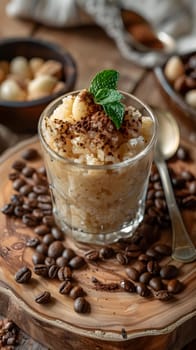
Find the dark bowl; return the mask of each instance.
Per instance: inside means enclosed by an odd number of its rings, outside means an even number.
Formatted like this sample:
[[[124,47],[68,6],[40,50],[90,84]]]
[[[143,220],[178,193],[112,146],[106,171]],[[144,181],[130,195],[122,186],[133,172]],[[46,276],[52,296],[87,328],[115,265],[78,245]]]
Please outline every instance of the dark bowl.
[[[180,93],[176,92],[172,86],[168,81],[164,73],[165,66],[167,62],[165,62],[164,65],[155,68],[154,71],[156,77],[159,84],[161,94],[162,94],[167,103],[171,109],[181,120],[186,119],[190,119],[186,121],[188,121],[196,123],[196,109],[187,104],[184,98]],[[185,62],[196,52],[192,52],[182,55],[177,55],[181,58],[183,62]]]
[[[26,38],[9,38],[11,39],[0,40],[0,60],[4,60],[9,61],[17,56],[23,56],[29,59],[33,57],[39,57],[48,60],[50,59],[59,61],[63,66],[63,76],[62,80],[65,84],[64,88],[58,92],[38,99],[20,102],[0,100],[0,122],[16,132],[23,133],[33,133],[37,131],[37,126],[39,117],[44,108],[54,99],[61,95],[73,90],[74,88],[77,76],[77,70],[75,61],[69,53],[59,46],[55,44],[38,39]]]

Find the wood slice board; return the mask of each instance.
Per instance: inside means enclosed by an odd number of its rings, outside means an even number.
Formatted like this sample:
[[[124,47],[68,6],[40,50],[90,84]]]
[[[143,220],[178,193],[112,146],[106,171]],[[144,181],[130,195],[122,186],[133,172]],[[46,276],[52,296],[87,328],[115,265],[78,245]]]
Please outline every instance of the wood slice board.
[[[196,281],[195,277],[196,267],[195,263],[183,265],[177,262],[172,261],[176,266],[181,267],[179,279],[185,283],[186,287],[180,294],[176,295],[175,300],[164,302],[150,298],[143,298],[135,294],[131,294],[120,291],[116,292],[96,291],[90,278],[95,277],[106,283],[119,281],[120,278],[125,277],[124,267],[113,261],[109,264],[94,266],[74,272],[76,278],[84,288],[91,306],[91,314],[77,314],[73,309],[73,300],[67,296],[63,296],[58,292],[59,282],[45,279],[34,275],[31,283],[24,285],[16,284],[14,277],[15,272],[23,265],[27,265],[32,269],[32,249],[25,247],[25,242],[28,237],[34,236],[33,230],[22,224],[20,220],[9,218],[0,213],[0,312],[11,318],[25,331],[38,341],[53,349],[90,349],[94,348],[98,350],[105,349],[130,349],[131,345],[135,349],[167,349],[169,344],[175,344],[172,349],[179,349],[195,337],[196,315],[196,299],[195,295]],[[12,163],[21,156],[21,152],[30,147],[38,149],[41,155],[39,143],[36,137],[21,143],[4,154],[1,160],[0,170],[1,174],[0,191],[0,207],[9,202],[10,195],[13,191],[11,182],[8,178]],[[196,240],[196,229],[195,214],[190,212],[183,215],[192,239]],[[36,304],[34,300],[36,295],[44,290],[49,290],[52,295],[52,302],[48,305]],[[73,249],[79,254],[90,247],[78,245],[68,237],[65,244]],[[161,241],[169,242],[172,234],[168,231],[161,232]],[[31,165],[37,167],[43,164],[42,158],[36,161],[28,163]],[[191,171],[196,171],[192,162],[189,166]],[[183,170],[184,164],[177,164]],[[164,261],[171,261],[171,257]],[[126,330],[126,338],[123,334]],[[194,149],[189,149],[193,153]]]

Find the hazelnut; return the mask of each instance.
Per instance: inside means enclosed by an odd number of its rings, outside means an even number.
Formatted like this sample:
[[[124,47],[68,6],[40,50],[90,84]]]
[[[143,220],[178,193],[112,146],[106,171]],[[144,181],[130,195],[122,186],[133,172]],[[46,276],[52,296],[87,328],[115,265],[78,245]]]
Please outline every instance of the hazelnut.
[[[24,78],[30,78],[31,76],[31,72],[29,66],[28,61],[25,57],[21,56],[18,56],[11,60],[10,65],[10,73],[15,74],[13,75],[18,75]]]
[[[181,59],[177,56],[172,56],[168,61],[166,64],[164,72],[167,79],[172,83],[180,76],[184,74],[184,65]]]

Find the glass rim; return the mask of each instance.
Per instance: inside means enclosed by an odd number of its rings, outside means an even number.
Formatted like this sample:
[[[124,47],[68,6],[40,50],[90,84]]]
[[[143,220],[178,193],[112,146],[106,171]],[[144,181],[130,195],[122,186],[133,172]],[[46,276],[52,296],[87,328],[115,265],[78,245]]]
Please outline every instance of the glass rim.
[[[49,146],[44,137],[42,130],[42,123],[45,117],[55,103],[57,108],[58,102],[62,101],[62,99],[70,95],[77,94],[83,89],[71,91],[57,98],[50,103],[43,111],[40,116],[38,123],[38,135],[44,148],[56,159],[66,164],[70,164],[72,166],[84,169],[108,170],[112,169],[116,169],[127,166],[132,163],[144,157],[153,146],[157,139],[157,135],[158,123],[151,108],[135,96],[122,90],[118,90],[123,94],[132,99],[143,107],[149,114],[153,121],[154,128],[153,129],[153,134],[147,146],[134,156],[119,162],[110,164],[91,164],[77,163],[74,159],[66,158],[60,155]]]

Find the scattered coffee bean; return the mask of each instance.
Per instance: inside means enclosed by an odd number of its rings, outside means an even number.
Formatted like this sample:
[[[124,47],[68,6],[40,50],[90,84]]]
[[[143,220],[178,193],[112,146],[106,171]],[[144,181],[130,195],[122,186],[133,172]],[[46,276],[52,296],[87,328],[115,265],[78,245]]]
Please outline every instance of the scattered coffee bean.
[[[13,162],[12,167],[14,169],[18,171],[20,171],[25,167],[26,163],[24,161],[20,160],[17,160]]]
[[[148,262],[147,265],[147,271],[151,274],[155,276],[159,274],[160,268],[160,267],[157,261],[153,260],[152,260]]]
[[[24,216],[23,214],[22,220],[25,225],[31,227],[35,227],[37,224],[37,218],[31,214],[25,214]]]
[[[65,248],[62,254],[62,256],[69,260],[70,260],[77,255],[75,253],[72,249],[68,248]]]
[[[65,266],[64,267],[60,267],[58,271],[58,279],[61,281],[68,279],[71,280],[72,276],[72,272],[70,268],[71,267]]]
[[[177,151],[176,154],[177,158],[180,160],[185,161],[185,160],[189,160],[189,154],[188,152],[184,147],[180,146]]]
[[[148,284],[150,279],[152,278],[152,276],[150,272],[145,272],[141,274],[139,278],[139,282],[146,284]]]
[[[45,304],[50,302],[51,300],[51,296],[50,292],[46,291],[45,291],[41,293],[35,297],[35,302],[41,304]]]
[[[127,255],[122,253],[117,253],[116,255],[116,259],[119,263],[119,264],[123,265],[127,265],[129,263],[129,259]]]
[[[89,261],[97,261],[99,258],[99,252],[96,250],[93,249],[88,251],[85,253],[85,258]]]
[[[13,194],[10,199],[12,204],[18,206],[22,205],[24,202],[24,197],[22,195],[18,194]]]
[[[46,170],[44,166],[42,166],[38,168],[37,171],[38,173],[44,176],[46,176]]]
[[[160,273],[161,278],[166,279],[172,279],[176,277],[177,277],[178,273],[178,268],[176,266],[172,265],[166,265],[161,268]]]
[[[55,263],[55,259],[51,257],[46,257],[44,261],[44,264],[48,266],[54,265]]]
[[[41,220],[43,218],[44,214],[42,210],[37,208],[33,210],[32,213],[33,216],[37,218],[35,219]]]
[[[141,261],[136,261],[133,266],[133,268],[137,270],[139,274],[140,274],[146,271],[146,264]]]
[[[34,265],[39,264],[43,264],[45,259],[45,255],[42,254],[38,252],[35,252],[32,256],[32,261]]]
[[[50,266],[49,265],[48,272],[48,277],[51,279],[55,279],[57,276],[59,270],[59,266],[55,264]]]
[[[69,295],[72,299],[76,299],[76,298],[84,296],[85,293],[84,292],[83,288],[79,286],[75,286],[70,290]]]
[[[17,191],[19,191],[20,188],[25,185],[25,181],[23,179],[19,178],[17,178],[13,183],[13,189]]]
[[[44,216],[42,220],[43,224],[46,225],[50,227],[54,226],[55,222],[54,219],[55,218],[51,215],[47,216]]]
[[[181,283],[178,279],[173,279],[169,281],[167,285],[167,288],[168,292],[172,292],[170,293],[176,294],[182,291],[183,287],[182,281]]]
[[[59,293],[64,294],[69,294],[70,292],[73,287],[72,283],[68,280],[66,280],[60,285],[59,289]]]
[[[19,191],[22,195],[26,196],[27,195],[31,192],[32,188],[32,186],[28,184],[26,184],[24,185],[19,188]]]
[[[56,264],[60,267],[65,267],[68,263],[69,261],[70,260],[62,256],[58,257],[56,260]]]
[[[128,267],[130,268],[126,268],[126,273],[129,278],[131,278],[131,280],[136,281],[138,281],[139,277],[139,272],[133,267]]]
[[[17,283],[28,283],[31,278],[32,274],[30,269],[26,266],[25,266],[21,268],[16,272],[15,277],[15,279]]]
[[[38,194],[40,195],[41,194],[48,194],[48,187],[43,185],[35,185],[37,186],[33,186],[33,191]]]
[[[8,179],[11,181],[15,181],[18,177],[19,179],[20,173],[17,171],[13,171],[15,172],[12,172],[8,174]]]
[[[31,237],[33,238],[29,238],[26,242],[26,246],[29,247],[35,248],[39,243],[40,245],[40,239],[36,237]]]
[[[43,237],[42,242],[48,246],[49,245],[53,242],[54,242],[55,238],[51,235],[53,234],[47,233],[49,234],[45,234]]]
[[[79,297],[75,299],[74,304],[74,308],[75,312],[80,313],[85,313],[90,312],[90,305],[84,297]]]
[[[30,148],[22,152],[21,157],[26,160],[34,160],[39,157],[39,154],[37,150],[33,148]]]
[[[149,291],[146,285],[145,284],[140,282],[140,283],[137,284],[136,289],[137,294],[138,294],[143,297],[147,297],[149,295]]]
[[[82,257],[78,256],[76,256],[72,258],[69,262],[69,266],[73,269],[78,269],[82,267],[83,265],[84,267],[85,261]]]
[[[51,197],[48,195],[38,195],[37,198],[38,202],[46,203],[50,203],[51,205]]]
[[[38,226],[34,229],[34,231],[35,233],[41,236],[45,235],[46,234],[50,231],[49,227],[43,224]]]
[[[146,255],[147,255],[153,259],[160,259],[161,258],[161,254],[156,250],[153,248],[149,248],[148,250],[147,248]]]
[[[130,281],[126,279],[122,280],[120,283],[120,287],[125,290],[125,291],[130,293],[135,292],[135,285]]]
[[[146,263],[151,260],[151,257],[145,254],[141,254],[138,256],[138,260],[144,263]]]
[[[152,290],[153,295],[155,298],[156,299],[163,301],[167,301],[171,299],[172,298],[172,294],[166,290],[157,290],[159,291]]]
[[[48,246],[46,244],[42,243],[38,245],[37,244],[36,251],[46,256],[48,252]]]
[[[25,166],[22,170],[22,174],[26,177],[32,177],[32,176],[35,171],[35,169],[34,168],[29,166]]]
[[[150,287],[151,287],[155,290],[157,290],[155,291],[161,290],[163,289],[163,285],[161,280],[160,277],[152,277],[149,282]]]
[[[8,215],[13,215],[14,211],[14,205],[10,203],[5,205],[4,206],[1,210],[3,214]]]
[[[65,236],[65,235],[61,230],[56,227],[52,227],[51,229],[51,233],[56,240],[64,240]]]
[[[171,247],[165,244],[159,243],[161,244],[156,244],[153,249],[160,254],[164,256],[170,256],[172,252],[172,251]]]
[[[112,247],[102,247],[99,252],[99,257],[102,259],[109,259],[113,257],[114,253],[114,251]]]
[[[55,241],[49,245],[48,250],[48,255],[49,257],[58,258],[62,253],[65,247],[64,246],[62,242],[60,241]]]
[[[48,266],[44,264],[36,264],[34,267],[34,273],[41,276],[46,277],[48,276]]]

